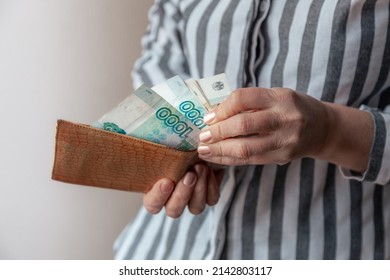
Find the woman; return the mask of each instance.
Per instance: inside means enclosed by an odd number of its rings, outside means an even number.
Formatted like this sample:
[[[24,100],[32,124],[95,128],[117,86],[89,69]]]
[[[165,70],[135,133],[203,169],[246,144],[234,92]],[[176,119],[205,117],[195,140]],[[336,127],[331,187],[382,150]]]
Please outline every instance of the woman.
[[[208,127],[200,136],[199,157],[205,161],[193,167],[176,186],[167,178],[159,180],[144,197],[144,205],[134,222],[126,228],[116,242],[116,258],[162,259],[390,259],[390,128],[389,99],[390,81],[389,74],[390,60],[389,1],[352,1],[344,0],[278,1],[256,0],[233,1],[202,0],[166,1],[156,1],[150,12],[150,24],[143,41],[144,52],[135,66],[134,75],[135,87],[142,83],[154,85],[178,73],[184,78],[198,78],[226,72],[231,87],[236,89],[228,99],[205,117]]]

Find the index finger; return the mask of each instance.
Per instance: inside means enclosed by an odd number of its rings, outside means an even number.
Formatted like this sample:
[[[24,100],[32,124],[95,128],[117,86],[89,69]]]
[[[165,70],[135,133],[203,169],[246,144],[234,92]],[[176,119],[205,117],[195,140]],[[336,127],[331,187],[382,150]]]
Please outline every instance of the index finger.
[[[272,94],[274,90],[263,88],[241,88],[232,92],[229,96],[224,102],[220,104],[213,110],[207,114],[204,118],[205,123],[209,124],[213,124],[218,122],[229,118],[242,112],[254,110],[259,110],[267,108],[272,106],[273,102]]]
[[[152,214],[156,214],[160,212],[171,195],[174,189],[174,184],[171,180],[167,178],[163,178],[156,182],[150,190],[145,194],[144,195],[143,203],[145,208],[148,212]]]

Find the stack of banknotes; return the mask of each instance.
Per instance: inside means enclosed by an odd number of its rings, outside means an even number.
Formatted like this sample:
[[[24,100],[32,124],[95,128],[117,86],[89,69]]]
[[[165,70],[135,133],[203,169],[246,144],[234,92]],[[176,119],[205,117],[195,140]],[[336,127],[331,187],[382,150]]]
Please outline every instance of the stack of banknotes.
[[[98,128],[132,136],[138,138],[169,146],[181,150],[192,150],[196,149],[199,143],[199,133],[206,125],[203,120],[204,115],[215,106],[227,98],[230,92],[225,73],[197,80],[193,79],[184,80],[179,76],[175,76],[151,88],[143,85],[138,88],[112,110],[103,116],[96,122],[92,125]]]

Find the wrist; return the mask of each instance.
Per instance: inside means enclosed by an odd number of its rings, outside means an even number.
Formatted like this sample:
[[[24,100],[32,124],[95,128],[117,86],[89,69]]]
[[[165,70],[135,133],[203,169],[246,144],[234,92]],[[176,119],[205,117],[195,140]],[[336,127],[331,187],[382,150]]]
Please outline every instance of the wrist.
[[[313,139],[312,145],[307,145],[308,150],[306,156],[317,159],[322,159],[329,158],[334,152],[335,148],[334,146],[338,136],[336,132],[339,128],[338,127],[337,114],[335,114],[334,110],[329,103],[315,100],[316,104],[311,105],[316,108],[316,114],[313,118],[315,123],[310,126],[313,127],[310,137]]]
[[[324,160],[361,173],[367,169],[374,132],[374,123],[370,113],[354,108],[332,103],[322,102],[325,110],[325,124],[324,126],[326,131],[324,140],[320,148],[314,157],[318,159]]]

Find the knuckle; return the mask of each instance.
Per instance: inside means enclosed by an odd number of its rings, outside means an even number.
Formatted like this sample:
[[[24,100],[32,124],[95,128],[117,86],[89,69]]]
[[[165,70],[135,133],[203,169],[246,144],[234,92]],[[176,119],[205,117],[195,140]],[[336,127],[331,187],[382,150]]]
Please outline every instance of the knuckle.
[[[193,206],[189,207],[190,214],[191,213],[195,215],[198,215],[202,213],[204,211],[205,207],[205,205],[195,205],[197,206]]]
[[[240,100],[242,96],[242,90],[240,89],[236,89],[238,90],[233,91],[229,97],[229,99],[230,99],[232,103],[236,103],[240,102]]]
[[[269,112],[269,116],[265,119],[267,120],[264,124],[264,128],[265,132],[270,132],[278,130],[282,125],[284,120],[283,121],[284,117],[283,114],[282,114],[277,111],[273,111],[275,110]]]
[[[170,208],[166,208],[166,212],[167,216],[168,216],[175,219],[179,218],[182,214],[183,213],[183,209],[182,209],[178,207],[168,207]]]
[[[253,128],[254,124],[253,119],[251,116],[251,114],[241,114],[239,118],[238,128],[238,132],[245,135],[246,134],[253,131]]]
[[[151,194],[148,194],[144,196],[143,203],[145,209],[151,214],[156,214],[160,212],[162,208],[164,203]]]
[[[284,165],[290,162],[296,158],[296,152],[292,149],[287,148],[281,153],[280,154],[276,162],[279,165]]]
[[[213,137],[214,139],[213,138],[214,142],[216,140],[222,139],[221,140],[226,138],[225,130],[219,125],[216,125],[214,129],[214,132],[212,132]]]
[[[228,160],[225,159],[227,158],[222,157],[218,157],[212,161],[213,163],[221,165],[228,165],[230,164]]]
[[[236,89],[229,97],[230,101],[236,108],[240,108],[240,109],[244,107],[244,102],[243,104],[244,96],[244,91],[241,89]]]
[[[186,192],[179,191],[175,193],[174,203],[176,203],[178,205],[185,205],[188,201],[190,197],[190,194]]]
[[[194,189],[193,192],[192,197],[204,197],[205,195],[205,184],[206,183],[202,182],[198,184],[197,185]]]
[[[219,142],[215,144],[215,148],[212,150],[216,151],[212,154],[216,154],[216,155],[224,157],[226,154],[226,149],[222,146],[221,142]]]
[[[144,206],[148,213],[152,214],[155,215],[153,214],[157,214],[161,211],[162,207],[158,207],[152,206],[146,204],[146,206],[144,203]]]
[[[215,205],[219,201],[220,195],[219,189],[215,189],[207,195],[206,202],[207,205],[211,206]]]
[[[296,100],[296,99],[298,96],[295,91],[289,88],[272,88],[271,91],[273,95],[278,101],[283,102],[290,102]]]
[[[268,152],[275,151],[280,149],[284,146],[284,142],[283,139],[275,137],[274,137],[269,140],[264,142],[261,148],[261,152]]]
[[[273,150],[277,150],[286,148],[288,145],[288,139],[285,139],[287,138],[282,136],[277,138],[276,137],[275,141],[274,141],[271,143],[271,147],[269,147]]]
[[[279,160],[281,161],[276,162],[276,164],[282,166],[287,164],[288,163],[290,162],[286,160]]]
[[[282,154],[279,158],[277,162],[279,165],[283,165],[288,162],[290,161],[290,156],[288,152],[284,152],[286,153],[282,153]]]
[[[297,146],[299,144],[301,136],[300,138],[300,136],[301,132],[299,131],[296,133],[294,133],[290,136],[289,143],[290,146]]]
[[[252,154],[250,146],[246,143],[238,143],[236,149],[236,157],[240,159],[245,161],[245,160],[249,159],[249,158]]]
[[[219,200],[219,195],[217,196],[210,197],[207,201],[207,204],[210,206],[216,205]]]
[[[282,155],[277,159],[276,163],[279,165],[284,165],[292,161],[292,159],[290,155],[288,154],[290,153],[286,153]]]

